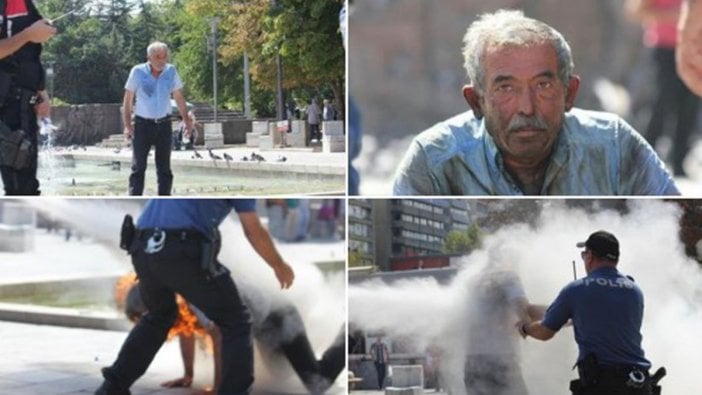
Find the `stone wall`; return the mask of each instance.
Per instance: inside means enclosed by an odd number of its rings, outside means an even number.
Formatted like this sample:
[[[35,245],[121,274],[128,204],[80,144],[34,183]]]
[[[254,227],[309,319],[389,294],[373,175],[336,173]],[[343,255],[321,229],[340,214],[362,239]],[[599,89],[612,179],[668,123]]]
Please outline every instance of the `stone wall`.
[[[240,119],[238,120],[228,120],[222,122],[222,132],[224,136],[224,144],[228,145],[231,144],[246,144],[246,134],[252,130],[252,120]]]
[[[75,144],[88,145],[92,145],[97,143],[111,134],[117,134],[122,132],[121,114],[120,108],[122,104],[82,104],[76,105],[53,107],[51,113],[53,123],[60,128],[54,133],[54,143],[58,145],[71,145]]]

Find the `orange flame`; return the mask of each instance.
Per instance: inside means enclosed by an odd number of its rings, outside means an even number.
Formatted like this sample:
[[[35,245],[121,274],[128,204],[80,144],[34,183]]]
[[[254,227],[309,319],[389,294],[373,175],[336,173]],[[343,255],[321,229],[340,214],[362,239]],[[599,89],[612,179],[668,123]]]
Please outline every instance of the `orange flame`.
[[[175,323],[170,329],[167,338],[169,340],[179,335],[190,336],[195,335],[201,347],[209,353],[213,353],[213,341],[207,329],[201,325],[197,317],[183,297],[176,293],[179,314]],[[120,311],[124,311],[126,301],[126,297],[130,289],[137,284],[138,280],[135,272],[130,272],[119,278],[116,283],[114,293],[116,305]]]

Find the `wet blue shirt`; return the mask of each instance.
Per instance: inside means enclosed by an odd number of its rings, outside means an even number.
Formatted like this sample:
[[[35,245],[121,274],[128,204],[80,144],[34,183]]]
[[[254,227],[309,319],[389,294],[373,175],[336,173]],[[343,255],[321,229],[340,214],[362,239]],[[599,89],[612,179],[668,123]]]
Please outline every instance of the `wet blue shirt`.
[[[540,195],[680,195],[672,178],[650,145],[620,117],[608,113],[573,109],[565,114],[564,123],[547,168]],[[478,119],[469,111],[438,124],[418,135],[413,141],[396,173],[393,191],[394,195],[524,195],[505,168],[500,154],[492,138],[486,130],[484,118]]]
[[[132,68],[124,89],[135,92],[136,100],[134,111],[135,115],[149,119],[159,119],[171,114],[171,93],[184,87],[175,67],[171,64],[167,64],[159,76],[155,77],[151,74],[151,70],[148,63],[144,63],[135,66]]]
[[[549,307],[542,322],[544,326],[556,332],[571,318],[573,322],[575,338],[579,348],[579,361],[590,353],[594,353],[599,363],[607,365],[636,365],[646,368],[650,368],[650,363],[644,356],[644,352],[641,347],[642,336],[640,330],[642,323],[644,307],[643,294],[633,280],[618,272],[616,268],[606,267],[594,271],[584,278],[572,282],[562,289],[555,301]]]
[[[138,220],[136,228],[141,229],[151,228],[172,229],[195,229],[206,235],[210,235],[213,229],[217,227],[229,214],[233,209],[238,213],[255,211],[255,199],[153,199],[148,202]]]

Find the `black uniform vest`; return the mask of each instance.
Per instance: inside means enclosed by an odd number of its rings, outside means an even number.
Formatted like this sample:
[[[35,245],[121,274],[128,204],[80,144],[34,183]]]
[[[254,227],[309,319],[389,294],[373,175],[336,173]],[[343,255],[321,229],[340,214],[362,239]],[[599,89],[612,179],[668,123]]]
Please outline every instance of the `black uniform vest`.
[[[13,75],[14,85],[33,91],[43,90],[45,87],[45,73],[40,61],[42,45],[35,43],[27,43],[14,53],[0,61],[0,70]],[[11,19],[7,18],[7,0],[0,0],[1,20],[2,29],[0,32],[0,39],[4,39],[8,37],[8,32],[11,28],[12,35],[16,35],[42,18],[35,6],[32,0],[24,0],[28,11],[27,15],[20,16],[16,16]]]

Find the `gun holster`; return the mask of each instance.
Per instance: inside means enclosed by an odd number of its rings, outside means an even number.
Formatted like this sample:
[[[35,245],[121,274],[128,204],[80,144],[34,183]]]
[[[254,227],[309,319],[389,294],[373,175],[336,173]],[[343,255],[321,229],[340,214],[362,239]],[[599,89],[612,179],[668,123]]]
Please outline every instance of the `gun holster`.
[[[217,275],[219,272],[217,269],[217,262],[216,258],[221,247],[221,235],[218,229],[214,228],[209,237],[204,237],[201,242],[201,269],[213,276]]]
[[[25,169],[30,166],[36,146],[27,138],[26,133],[22,130],[17,130],[13,131],[4,123],[0,121],[0,165],[10,167],[17,170]]]
[[[0,70],[0,108],[4,105],[8,98],[10,94],[14,79],[13,75],[5,71]]]
[[[580,379],[575,379],[577,380],[573,380],[570,382],[570,386],[569,388],[572,394],[573,395],[579,395],[583,393],[584,388]]]
[[[120,238],[120,248],[124,250],[128,251],[134,240],[136,230],[134,225],[132,216],[128,214],[124,217],[121,229]]]

